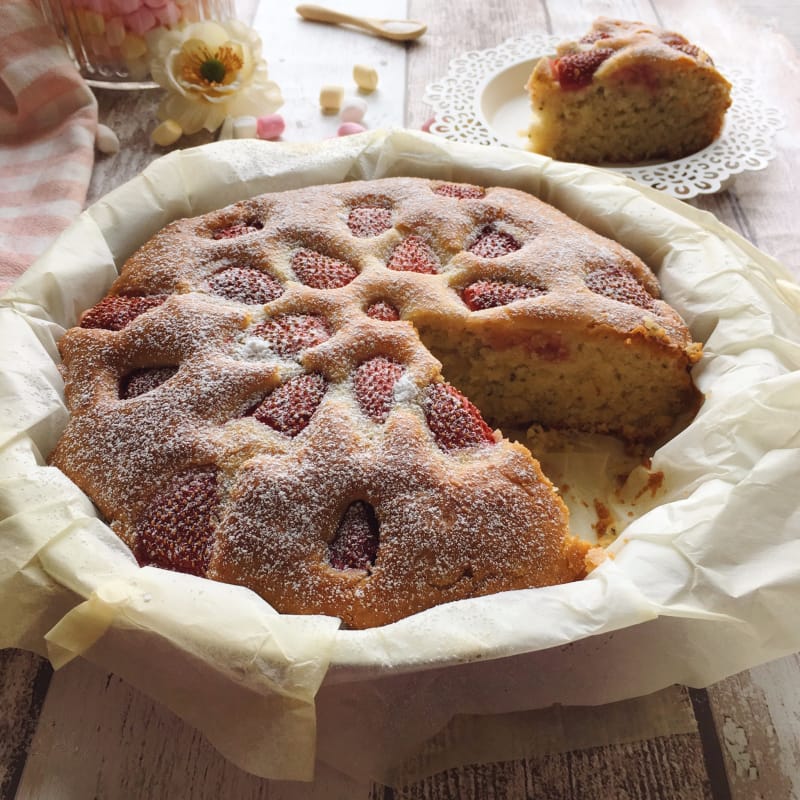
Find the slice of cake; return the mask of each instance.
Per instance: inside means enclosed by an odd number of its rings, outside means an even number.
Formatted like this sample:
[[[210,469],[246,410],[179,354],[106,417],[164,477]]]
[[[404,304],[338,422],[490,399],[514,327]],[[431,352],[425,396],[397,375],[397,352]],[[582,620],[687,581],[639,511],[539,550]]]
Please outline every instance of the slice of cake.
[[[726,110],[730,105],[730,84],[715,67],[710,56],[680,34],[640,22],[630,22],[599,17],[581,40],[561,43],[555,55],[542,57],[536,64],[526,86],[530,94],[534,117],[528,132],[531,150],[562,160],[589,163],[629,163],[657,159],[680,159],[709,145],[720,134]]]

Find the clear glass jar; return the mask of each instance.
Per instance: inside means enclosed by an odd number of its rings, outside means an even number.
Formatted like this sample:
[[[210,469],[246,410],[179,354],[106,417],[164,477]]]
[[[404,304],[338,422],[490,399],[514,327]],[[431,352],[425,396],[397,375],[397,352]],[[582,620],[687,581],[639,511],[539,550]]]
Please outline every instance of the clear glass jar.
[[[202,20],[227,20],[235,16],[235,0],[38,0],[45,17],[54,27],[64,42],[77,67],[90,85],[114,88],[141,88],[155,85],[149,80],[149,63],[154,40],[159,32]]]

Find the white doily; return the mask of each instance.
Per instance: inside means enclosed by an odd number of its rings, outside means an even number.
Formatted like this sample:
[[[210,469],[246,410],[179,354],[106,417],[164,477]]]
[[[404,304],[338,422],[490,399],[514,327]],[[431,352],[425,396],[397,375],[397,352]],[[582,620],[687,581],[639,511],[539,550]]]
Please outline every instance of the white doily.
[[[527,75],[538,57],[555,51],[560,38],[546,35],[534,34],[510,39],[491,49],[467,52],[451,61],[445,78],[428,86],[423,100],[436,111],[429,131],[454,141],[525,148],[524,131],[529,124],[530,108],[524,86]],[[681,199],[718,192],[737,173],[763,169],[775,155],[773,136],[784,125],[781,113],[775,108],[767,107],[755,91],[752,80],[737,70],[723,69],[732,85],[732,104],[727,113],[725,125],[719,138],[705,149],[680,160],[608,168]],[[509,134],[510,126],[517,129]]]

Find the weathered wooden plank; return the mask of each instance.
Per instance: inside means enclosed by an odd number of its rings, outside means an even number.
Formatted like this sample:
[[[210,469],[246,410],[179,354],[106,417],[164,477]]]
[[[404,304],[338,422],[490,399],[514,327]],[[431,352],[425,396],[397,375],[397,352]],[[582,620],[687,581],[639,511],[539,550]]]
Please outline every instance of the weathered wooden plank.
[[[461,3],[457,0],[435,3],[424,0],[409,0],[409,16],[427,21],[429,27],[428,32],[409,55],[407,80],[408,88],[406,123],[409,128],[418,128],[432,116],[432,109],[422,101],[427,84],[446,76],[450,60],[466,51],[486,49],[495,46],[511,36],[548,28],[547,10],[544,4],[526,2],[522,0],[508,0],[502,3]]]
[[[191,798],[195,800],[217,800],[230,797],[239,800],[297,800],[320,797],[367,798],[371,791],[368,783],[355,781],[322,766],[313,785],[262,780],[239,769],[219,754],[199,733],[168,710],[118,678],[80,659],[55,672],[15,800],[30,800],[95,797],[110,800]]]
[[[231,796],[245,800],[299,800],[310,798],[424,797],[428,800],[448,800],[453,797],[479,798],[550,798],[565,779],[572,788],[565,797],[586,797],[593,784],[614,773],[620,791],[639,780],[642,786],[630,797],[702,798],[709,782],[705,770],[701,737],[693,727],[686,691],[669,689],[655,697],[625,701],[609,709],[547,709],[532,714],[530,719],[553,728],[564,752],[516,757],[527,746],[541,746],[541,742],[520,742],[521,737],[535,738],[519,715],[513,715],[517,740],[508,742],[507,761],[448,769],[398,790],[362,783],[321,765],[313,785],[263,781],[236,768],[209,745],[202,736],[164,708],[119,679],[83,661],[76,661],[54,675],[16,800],[65,797],[146,798],[191,797],[199,800]],[[578,751],[569,749],[569,742],[604,742]],[[666,787],[661,794],[646,794],[648,785]],[[502,757],[502,746],[485,748],[494,757]],[[503,720],[493,719],[486,724],[499,725]]]
[[[762,250],[777,259],[800,279],[800,254],[796,233],[797,176],[800,171],[800,142],[796,133],[800,125],[800,107],[797,102],[787,102],[786,76],[800,70],[800,28],[796,5],[776,3],[747,3],[744,8],[720,2],[698,4],[692,0],[673,0],[658,5],[660,19],[668,26],[677,27],[688,25],[697,28],[704,44],[714,55],[721,69],[734,67],[741,79],[751,81],[765,104],[780,109],[787,124],[775,137],[776,158],[762,171],[743,173],[735,177],[728,191],[696,199],[693,204],[714,214]]]
[[[729,678],[709,688],[711,707],[720,739],[733,800],[747,800],[760,797],[781,800],[800,797],[800,692],[800,658],[794,656]]]
[[[405,96],[406,62],[405,55],[417,46],[413,43],[406,44],[382,39],[350,28],[305,21],[294,12],[295,3],[261,2],[255,15],[254,26],[262,35],[264,52],[268,62],[270,74],[282,88],[285,104],[280,111],[287,121],[286,141],[316,141],[335,135],[340,123],[338,115],[321,113],[319,105],[319,90],[324,84],[342,85],[346,95],[357,95],[366,100],[368,108],[364,123],[371,128],[402,126]],[[334,4],[337,9],[349,14],[385,18],[402,18],[406,16],[407,0],[339,0]],[[361,93],[353,80],[352,71],[355,64],[367,64],[378,70],[379,82],[376,92],[367,94]]]
[[[449,770],[393,792],[393,800],[444,800],[451,797],[466,800],[554,800],[583,800],[606,797],[633,800],[716,800],[703,766],[701,743],[698,734],[682,734],[636,742],[612,745],[501,763],[468,766]]]
[[[49,664],[35,654],[21,650],[5,649],[0,652],[0,798],[10,800],[14,797],[25,763],[28,750],[35,731],[52,672]]]
[[[711,708],[711,702],[706,689],[689,689],[688,693],[691,701],[703,752],[705,767],[713,792],[715,800],[731,800],[731,792],[718,731]]]
[[[777,745],[777,762],[791,785],[791,797],[800,798],[800,690],[800,655],[796,654],[785,658],[759,666],[749,672],[749,676],[762,695],[767,705],[772,726],[771,731],[774,735]]]
[[[172,148],[158,148],[150,142],[150,133],[157,123],[156,112],[161,94],[159,90],[147,90],[139,92],[102,89],[95,90],[98,101],[99,119],[116,133],[120,141],[121,149],[116,155],[97,155],[87,197],[87,205],[93,203],[112,190],[137,175],[153,160],[174,149],[208,143],[214,138],[205,131],[183,139]]]
[[[457,715],[438,733],[427,741],[419,753],[394,770],[386,779],[393,785],[413,784],[430,775],[441,773],[461,764],[502,762],[665,737],[675,734],[700,733],[689,692],[685,687],[672,686],[642,697],[632,698],[601,706],[553,706],[544,708],[491,715]]]

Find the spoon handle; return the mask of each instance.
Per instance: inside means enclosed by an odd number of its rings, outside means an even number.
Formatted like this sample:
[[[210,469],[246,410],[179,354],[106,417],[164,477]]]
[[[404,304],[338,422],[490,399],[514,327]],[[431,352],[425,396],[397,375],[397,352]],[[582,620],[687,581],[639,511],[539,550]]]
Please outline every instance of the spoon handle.
[[[355,17],[344,13],[313,4],[301,4],[296,7],[296,12],[302,17],[307,20],[337,24],[342,23],[354,25],[366,30],[372,31],[373,29],[369,22],[362,18]]]

